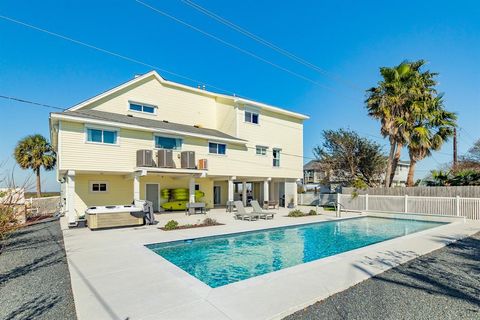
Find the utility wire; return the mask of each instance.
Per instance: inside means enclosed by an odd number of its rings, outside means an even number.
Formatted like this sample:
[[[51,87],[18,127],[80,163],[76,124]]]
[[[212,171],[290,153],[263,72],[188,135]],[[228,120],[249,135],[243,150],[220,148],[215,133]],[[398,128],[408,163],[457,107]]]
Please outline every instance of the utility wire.
[[[210,87],[230,94],[235,95],[236,94],[232,91],[215,86],[168,70],[152,64],[144,62],[140,60],[111,51],[88,43],[74,39],[70,37],[57,33],[50,31],[28,23],[15,19],[2,15],[0,15],[0,18],[23,26],[30,28],[73,43],[116,57],[121,59],[153,69],[166,73],[197,84],[204,84]]]
[[[254,53],[229,42],[220,38],[193,25],[186,22],[151,5],[147,3],[140,0],[133,0],[143,6],[157,13],[187,27],[200,33],[225,45],[241,52],[256,59],[292,75],[299,78],[309,82],[323,88],[333,92],[337,92],[329,86],[326,86],[310,78],[289,69],[279,65]]]
[[[188,0],[180,0],[185,4],[207,16],[238,32],[271,49],[294,61],[319,73],[325,76],[335,80],[344,84],[355,90],[364,90],[357,86],[352,84],[341,77],[325,70],[314,64],[285,49],[284,49],[261,37],[236,24],[209,10],[192,1]]]

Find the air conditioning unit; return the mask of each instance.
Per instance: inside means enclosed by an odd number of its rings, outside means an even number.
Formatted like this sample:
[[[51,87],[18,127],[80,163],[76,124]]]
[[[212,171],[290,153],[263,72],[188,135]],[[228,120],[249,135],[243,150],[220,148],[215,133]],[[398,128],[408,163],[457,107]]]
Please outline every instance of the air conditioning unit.
[[[199,159],[198,164],[198,169],[201,170],[207,170],[208,168],[208,166],[207,159]]]
[[[193,151],[184,151],[182,152],[181,153],[181,168],[186,169],[195,169],[195,152]]]
[[[136,158],[137,162],[137,167],[154,167],[155,165],[155,163],[153,159],[153,151],[151,150],[137,150]]]
[[[158,150],[157,157],[157,161],[158,167],[165,168],[172,168],[174,167],[173,156],[173,151],[168,149],[160,149],[162,150]]]

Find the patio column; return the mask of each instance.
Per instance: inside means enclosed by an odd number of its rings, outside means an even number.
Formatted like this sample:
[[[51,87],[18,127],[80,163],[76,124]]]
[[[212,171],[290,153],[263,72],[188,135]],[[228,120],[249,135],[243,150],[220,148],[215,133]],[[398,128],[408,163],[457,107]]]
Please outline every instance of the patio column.
[[[72,170],[68,170],[65,178],[66,180],[66,212],[67,220],[69,224],[75,224],[77,221],[77,215],[75,211],[75,171]]]
[[[192,176],[189,179],[189,201],[190,203],[194,203],[195,201],[195,178],[196,177]]]
[[[242,197],[243,205],[246,206],[247,204],[247,183],[248,182],[244,181],[242,183]]]
[[[133,195],[134,201],[139,200],[140,200],[140,173],[135,173],[133,179]]]
[[[264,201],[269,201],[269,180],[265,180],[264,182],[263,180],[263,201],[266,202]]]
[[[226,200],[230,201],[234,201],[234,187],[233,178],[229,178],[228,181],[228,199]]]

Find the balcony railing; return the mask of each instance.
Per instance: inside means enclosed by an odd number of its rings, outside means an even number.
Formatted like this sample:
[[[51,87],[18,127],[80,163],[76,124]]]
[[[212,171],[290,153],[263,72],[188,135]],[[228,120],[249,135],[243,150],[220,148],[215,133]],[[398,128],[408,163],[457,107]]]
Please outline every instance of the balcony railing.
[[[208,170],[207,159],[200,159],[196,161],[194,151],[178,151],[167,149],[150,150],[148,149],[137,150],[136,157],[136,163],[137,167],[167,168],[177,169]]]

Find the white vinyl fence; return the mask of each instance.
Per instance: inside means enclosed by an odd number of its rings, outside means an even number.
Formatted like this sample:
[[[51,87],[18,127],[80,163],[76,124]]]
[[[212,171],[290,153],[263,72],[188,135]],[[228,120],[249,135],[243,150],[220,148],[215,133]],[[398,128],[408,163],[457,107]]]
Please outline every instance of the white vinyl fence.
[[[347,210],[370,211],[375,211],[401,213],[411,213],[465,217],[468,219],[480,220],[480,198],[445,197],[421,197],[411,196],[369,195],[359,195],[355,197],[347,194],[338,194],[338,201],[342,209]]]

